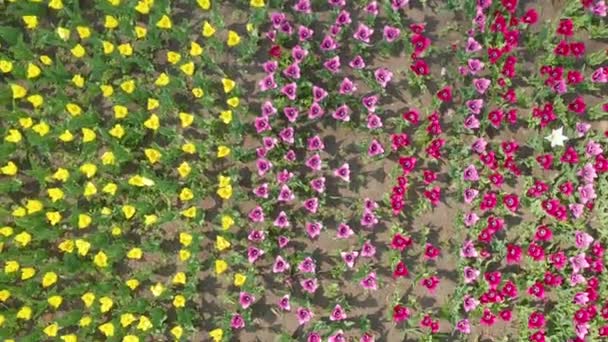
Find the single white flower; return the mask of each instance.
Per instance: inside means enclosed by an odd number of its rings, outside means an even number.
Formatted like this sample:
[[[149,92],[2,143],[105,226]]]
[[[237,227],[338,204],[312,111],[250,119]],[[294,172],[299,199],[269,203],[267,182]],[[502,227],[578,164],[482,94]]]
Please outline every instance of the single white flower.
[[[551,134],[545,137],[546,140],[550,142],[551,147],[560,146],[564,146],[564,142],[570,139],[564,135],[563,134],[563,127],[560,127],[560,128],[552,130]]]

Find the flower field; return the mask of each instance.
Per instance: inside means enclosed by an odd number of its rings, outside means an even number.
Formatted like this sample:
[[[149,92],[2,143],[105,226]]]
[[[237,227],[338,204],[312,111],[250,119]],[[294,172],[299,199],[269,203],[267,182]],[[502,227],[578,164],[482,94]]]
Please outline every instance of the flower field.
[[[608,6],[604,0],[177,0],[10,0],[0,3],[0,341],[330,341],[600,341],[608,338],[608,281],[604,251],[608,242]]]

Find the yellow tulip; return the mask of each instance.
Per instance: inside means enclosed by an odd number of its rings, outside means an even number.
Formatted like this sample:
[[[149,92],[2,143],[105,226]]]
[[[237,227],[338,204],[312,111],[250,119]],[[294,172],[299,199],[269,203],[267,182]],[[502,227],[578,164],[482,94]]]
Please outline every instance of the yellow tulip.
[[[32,315],[32,310],[31,308],[27,306],[23,306],[17,313],[16,317],[19,319],[28,320],[30,320]]]
[[[64,198],[64,194],[62,190],[58,188],[49,188],[48,190],[47,188],[47,193],[52,202],[55,202]]]
[[[136,211],[135,207],[134,207],[130,205],[123,205],[122,207],[122,211],[126,219],[129,219],[133,217]]]
[[[77,44],[71,49],[71,53],[77,58],[81,58],[85,55],[86,51],[84,47],[82,45],[78,44]]]
[[[64,142],[69,142],[73,141],[74,137],[73,135],[69,130],[65,130],[64,132],[59,135],[59,139]]]
[[[64,299],[60,296],[56,295],[49,297],[47,301],[52,308],[56,309],[62,304],[63,300]]]
[[[40,107],[44,103],[44,99],[41,95],[37,94],[35,94],[27,97],[27,101],[31,103],[34,108],[36,108]]]
[[[27,93],[27,89],[22,86],[18,84],[11,84],[10,86],[12,93],[12,98],[15,99],[19,99],[25,97]]]
[[[214,35],[216,31],[214,27],[207,21],[204,21],[202,31],[202,35],[207,38],[208,38]]]
[[[166,73],[162,72],[155,81],[154,83],[156,86],[163,87],[169,84],[170,80],[169,76]]]
[[[241,287],[246,281],[247,277],[244,275],[240,273],[236,273],[234,276],[234,285],[238,287]]]
[[[87,255],[89,250],[90,250],[91,244],[87,241],[82,239],[78,239],[75,241],[75,245],[78,251],[78,254],[82,256],[86,256]]]
[[[168,51],[166,55],[167,57],[167,61],[172,64],[174,64],[178,63],[181,59],[181,55],[179,53],[172,51]]]
[[[94,261],[93,259],[95,265],[101,268],[104,268],[108,266],[108,263],[107,256],[103,251],[99,251],[94,257]]]
[[[100,306],[100,311],[103,313],[108,312],[113,307],[113,303],[112,299],[106,296],[99,298]]]
[[[241,40],[240,36],[234,31],[230,30],[228,33],[227,44],[230,48],[239,44]]]
[[[25,15],[27,16],[22,16],[22,19],[25,24],[27,29],[35,29],[38,25],[38,20],[37,16],[29,15]]]
[[[57,323],[53,323],[53,324],[48,325],[43,331],[46,335],[50,337],[54,337],[56,336],[59,329],[59,325]]]
[[[233,218],[231,216],[227,215],[222,215],[221,220],[221,224],[223,229],[226,230],[228,229],[235,223]]]
[[[118,27],[118,20],[114,17],[110,15],[106,15],[105,17],[104,26],[105,28],[112,29]]]
[[[179,272],[175,274],[172,280],[172,283],[175,284],[179,284],[184,285],[186,282],[186,276],[184,272]]]
[[[68,103],[66,106],[66,110],[73,116],[77,116],[81,115],[82,111],[81,107],[79,105],[72,103]]]
[[[148,98],[147,101],[147,110],[151,111],[159,107],[160,106],[160,102],[156,99],[152,98]]]
[[[183,178],[187,177],[190,173],[191,172],[191,168],[189,164],[185,161],[181,163],[177,170],[181,178]]]
[[[172,28],[172,24],[171,20],[167,15],[163,15],[159,21],[156,24],[157,27],[163,29],[170,29]]]
[[[127,80],[129,81],[125,81],[120,84],[121,89],[126,93],[131,94],[135,89],[136,88],[135,81],[131,80]]]
[[[107,55],[111,54],[115,49],[115,47],[113,43],[103,40],[102,43],[103,53]]]
[[[235,87],[236,85],[236,83],[232,80],[228,78],[222,78],[221,80],[223,87],[224,92],[227,93],[231,92]]]
[[[92,129],[86,128],[82,128],[83,140],[84,143],[90,142],[95,140],[96,138],[96,134]]]
[[[49,133],[50,127],[50,126],[43,121],[40,122],[32,127],[32,130],[39,134],[40,136],[44,136]]]
[[[0,71],[3,73],[9,73],[12,71],[13,67],[13,65],[11,61],[2,59],[1,61],[0,59]]]
[[[218,328],[209,332],[209,336],[213,339],[214,342],[221,342],[223,337],[223,330]]]
[[[144,150],[144,153],[148,159],[148,161],[152,164],[153,164],[157,163],[160,159],[162,155],[158,150],[150,148]]]
[[[123,328],[128,326],[134,322],[135,320],[136,322],[136,318],[133,314],[129,313],[125,313],[127,314],[122,314],[120,317],[120,321]]]
[[[170,331],[173,336],[177,339],[179,340],[183,334],[183,328],[180,326],[174,326]]]
[[[179,308],[180,308],[184,307],[186,303],[186,298],[181,295],[176,295],[174,298],[173,303],[174,307]]]
[[[27,75],[26,75],[28,79],[32,79],[37,77],[40,75],[41,71],[41,70],[39,67],[32,63],[28,63],[27,69],[26,72]]]
[[[128,287],[132,290],[133,290],[139,286],[139,281],[135,279],[130,279],[126,281],[127,288]]]
[[[47,212],[46,215],[46,217],[49,222],[52,226],[55,226],[62,218],[61,214],[58,212]]]
[[[151,291],[154,297],[159,297],[164,291],[164,286],[160,283],[156,283],[156,284],[150,287],[150,291]]]
[[[84,77],[81,76],[83,75],[77,74],[72,78],[72,82],[79,88],[82,88],[84,85],[85,81]]]
[[[42,286],[45,288],[51,286],[57,282],[58,277],[56,273],[52,272],[48,272],[44,274],[42,282]]]
[[[93,196],[97,194],[97,189],[95,185],[91,182],[87,182],[84,189],[83,194],[86,198]]]
[[[225,110],[227,111],[222,111],[220,114],[220,118],[223,123],[225,124],[229,124],[232,120],[232,111],[230,110]]]
[[[227,249],[231,246],[230,242],[221,236],[218,235],[216,238],[215,246],[218,251],[223,251]]]
[[[264,0],[251,0],[250,2],[250,6],[256,8],[265,7]]]
[[[204,95],[204,91],[200,87],[196,87],[192,89],[192,93],[194,97],[199,98],[203,97]]]
[[[79,214],[78,217],[78,228],[81,229],[87,228],[92,222],[92,218],[89,215],[85,214]]]
[[[15,129],[10,129],[9,128],[8,133],[5,137],[5,141],[13,143],[17,143],[21,141],[22,139],[22,137],[21,132]]]
[[[14,162],[10,161],[6,163],[6,165],[0,168],[0,172],[8,176],[12,176],[16,175],[18,171],[18,167],[17,166]]]
[[[94,174],[97,173],[97,166],[94,164],[89,163],[85,163],[80,166],[80,172],[84,173],[87,178],[90,178],[96,175]]]
[[[98,327],[98,328],[106,337],[110,337],[114,336],[114,325],[110,322],[108,322]]]
[[[37,200],[27,200],[25,207],[26,207],[28,215],[29,214],[33,214],[42,210],[43,209],[43,205],[41,201]]]
[[[100,88],[104,97],[108,97],[112,96],[112,95],[114,91],[112,86],[110,85],[101,85]]]
[[[124,56],[131,56],[133,53],[133,49],[130,43],[125,43],[118,46],[119,53]]]
[[[228,266],[228,264],[223,260],[219,259],[215,261],[215,272],[217,275],[221,274],[227,270]]]
[[[135,29],[135,34],[137,39],[141,39],[145,37],[147,34],[147,29],[144,27],[140,26],[136,26]]]
[[[198,5],[204,10],[209,10],[211,5],[211,0],[197,0]]]
[[[193,41],[190,44],[190,55],[194,57],[194,56],[198,56],[202,54],[203,53],[203,49],[197,42]]]
[[[193,62],[189,62],[180,66],[180,70],[185,74],[188,76],[192,76],[194,74],[195,68],[194,64]]]
[[[187,201],[191,200],[194,196],[192,190],[188,188],[183,188],[180,193],[179,195],[179,199],[182,201]]]
[[[122,138],[124,136],[125,132],[124,128],[120,124],[116,124],[114,127],[109,130],[109,134],[114,137],[118,139]]]
[[[31,267],[21,268],[21,280],[26,280],[32,278],[36,274],[36,270],[33,268]]]
[[[127,254],[127,258],[132,259],[138,260],[142,258],[143,254],[142,250],[139,248],[132,248]]]
[[[225,146],[221,145],[223,146],[218,146],[217,153],[217,157],[219,158],[223,158],[229,155],[231,151],[231,150],[229,147]]]
[[[21,232],[21,233],[16,235],[14,239],[21,247],[24,247],[28,245],[31,240],[31,236],[29,233],[25,232]]]
[[[84,40],[85,39],[89,38],[91,35],[91,31],[89,27],[83,26],[77,26],[76,30],[79,35],[80,38]]]
[[[49,2],[48,7],[55,10],[59,10],[63,8],[64,6],[62,2],[62,0],[52,0],[50,1]]]
[[[180,243],[184,246],[188,247],[191,243],[193,238],[191,234],[183,232],[181,232],[179,236]]]

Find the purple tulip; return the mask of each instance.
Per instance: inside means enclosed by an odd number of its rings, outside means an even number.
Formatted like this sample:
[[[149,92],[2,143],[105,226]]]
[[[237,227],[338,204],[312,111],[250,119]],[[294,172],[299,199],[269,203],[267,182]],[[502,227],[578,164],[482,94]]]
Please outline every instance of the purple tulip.
[[[339,56],[336,56],[331,58],[324,62],[324,67],[333,74],[337,73],[339,70],[341,66],[341,64]]]
[[[264,116],[271,116],[277,113],[277,109],[273,106],[272,102],[268,101],[266,101],[262,104],[261,109],[263,117]]]
[[[318,193],[324,193],[325,189],[325,177],[320,177],[310,181],[310,185],[312,189]]]
[[[274,226],[281,228],[286,228],[290,226],[290,223],[288,219],[287,214],[283,211],[281,211],[273,223]]]
[[[297,83],[293,82],[283,86],[281,89],[281,93],[291,100],[295,100],[297,95]]]
[[[277,85],[274,79],[274,74],[271,73],[266,76],[261,80],[259,81],[258,85],[261,91],[263,91],[263,92],[268,90],[277,88]]]
[[[298,266],[299,271],[305,273],[315,273],[316,269],[316,265],[314,260],[310,257],[306,257]]]
[[[306,160],[305,165],[313,171],[317,171],[321,170],[322,165],[322,161],[320,156],[318,155],[320,154],[315,154]]]
[[[277,256],[273,265],[273,273],[282,273],[289,269],[291,267],[290,266],[281,256]]]
[[[340,106],[332,113],[332,117],[337,120],[346,122],[350,121],[350,108],[345,104],[344,104]]]
[[[355,39],[361,41],[365,43],[369,43],[370,42],[370,38],[374,31],[374,30],[362,23],[359,23],[359,25],[356,30],[353,36]]]
[[[303,205],[305,209],[309,211],[311,213],[316,213],[318,208],[318,198],[314,197],[312,198],[310,198],[304,201]]]
[[[339,321],[344,320],[348,317],[347,316],[343,308],[338,304],[336,304],[329,317],[330,321]]]
[[[231,328],[236,329],[241,329],[245,327],[245,322],[243,318],[240,314],[236,313],[237,314],[233,314],[233,315],[230,322]]]
[[[363,278],[360,282],[360,284],[364,289],[369,290],[377,290],[377,283],[376,274],[375,272],[371,272]]]
[[[385,25],[383,31],[383,36],[386,41],[390,43],[398,39],[400,34],[400,30],[398,28]]]
[[[291,295],[287,294],[285,295],[279,299],[278,304],[279,308],[283,310],[284,311],[290,311],[291,309],[290,300],[290,296]]]
[[[353,235],[354,233],[352,229],[346,224],[345,223],[341,223],[338,225],[337,232],[337,238],[344,239],[345,239]]]
[[[239,302],[242,308],[242,309],[246,309],[250,307],[253,303],[255,301],[255,297],[252,295],[246,292],[240,292],[239,297]]]
[[[350,67],[354,69],[361,69],[365,68],[366,65],[364,60],[363,59],[360,55],[358,55],[354,57],[349,64]]]
[[[284,143],[289,144],[293,144],[295,140],[294,139],[295,135],[293,127],[286,127],[279,132],[279,136]]]
[[[263,210],[261,206],[257,206],[251,210],[248,215],[249,219],[253,222],[264,222],[264,215]]]
[[[341,252],[341,256],[343,260],[346,264],[348,268],[353,268],[357,257],[358,257],[359,253],[356,251],[352,251],[350,252]]]
[[[308,118],[309,120],[313,120],[319,118],[323,116],[325,112],[324,108],[316,102],[313,102],[311,106],[308,111]]]
[[[292,123],[296,121],[299,115],[299,112],[297,108],[295,107],[286,107],[283,109],[283,113],[289,122]]]
[[[268,117],[264,116],[262,117],[256,117],[255,121],[254,122],[254,126],[258,134],[271,129],[271,127],[268,121]]]
[[[313,30],[305,26],[302,26],[302,25],[298,27],[298,36],[300,41],[306,41],[313,37],[314,32]]]
[[[319,236],[322,228],[322,224],[318,222],[307,222],[305,225],[306,231],[310,239],[313,239]]]
[[[344,163],[344,164],[334,171],[334,175],[339,178],[346,182],[350,182],[350,167],[348,163]]]

